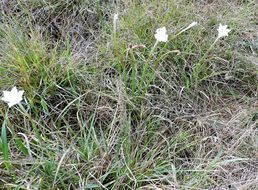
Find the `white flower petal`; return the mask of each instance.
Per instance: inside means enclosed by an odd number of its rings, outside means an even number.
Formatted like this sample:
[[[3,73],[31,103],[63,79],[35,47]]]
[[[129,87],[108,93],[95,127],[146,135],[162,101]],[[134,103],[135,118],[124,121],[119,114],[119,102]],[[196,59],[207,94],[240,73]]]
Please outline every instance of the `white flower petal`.
[[[198,24],[197,22],[193,22],[186,28],[190,28]]]
[[[198,24],[197,22],[193,22],[190,24],[185,28],[181,31],[180,30],[179,34],[184,32]]]
[[[18,92],[19,97],[23,97],[22,96],[24,93],[24,91],[22,90]]]
[[[114,15],[114,20],[115,22],[118,18],[118,14],[116,12]]]
[[[14,86],[11,91],[11,93],[16,94],[18,91],[16,87],[17,86]]]
[[[154,35],[157,41],[160,42],[167,42],[168,38],[168,36],[166,32],[167,32],[165,27],[161,27],[163,28],[159,28],[156,30],[156,34]]]
[[[220,24],[218,30],[217,28],[218,32],[218,38],[217,36],[218,39],[229,35],[227,34],[232,30],[228,29],[227,30],[227,25],[224,25]]]
[[[16,87],[17,86],[13,87],[11,91],[3,91],[3,98],[2,96],[1,100],[6,102],[10,108],[11,106],[12,108],[12,106],[21,102],[23,98],[22,98],[24,91],[22,90],[23,91],[18,91]]]
[[[3,91],[3,96],[5,97],[9,97],[11,93],[12,92],[7,91]]]
[[[113,29],[114,33],[116,33],[117,23],[118,18],[118,14],[116,13],[115,12],[113,19]]]
[[[9,107],[10,108],[16,104],[17,103],[11,102],[9,103],[7,103]]]
[[[1,100],[7,102],[8,102],[8,98],[6,97],[2,97]]]

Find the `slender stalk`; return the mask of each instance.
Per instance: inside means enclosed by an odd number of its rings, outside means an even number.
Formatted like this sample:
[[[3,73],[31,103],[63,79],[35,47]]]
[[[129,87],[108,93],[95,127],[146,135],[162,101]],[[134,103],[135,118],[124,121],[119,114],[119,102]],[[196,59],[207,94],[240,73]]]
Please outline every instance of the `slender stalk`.
[[[146,85],[145,89],[143,93],[145,94],[143,94],[144,96],[147,91],[148,87],[150,84],[150,83],[154,78],[155,72],[158,67],[158,64],[162,55],[164,50],[166,49],[168,42],[172,41],[173,40],[178,36],[192,27],[197,24],[197,23],[193,25],[191,24],[187,27],[184,29],[180,31],[169,39],[165,44],[161,50],[160,49],[159,55],[160,55],[157,59],[154,64],[154,69],[152,71],[151,77],[147,82],[147,87]],[[148,60],[152,58],[151,57],[150,55],[149,58],[147,61],[143,71],[143,74],[141,80],[141,87],[143,82],[143,81],[145,78],[146,73],[146,69],[149,65],[150,60]],[[152,55],[155,48],[155,45],[157,45],[157,42],[156,42],[150,54],[151,55]]]
[[[210,52],[214,47],[219,38],[216,38],[216,39],[213,43],[209,48],[198,62],[197,64],[201,64]]]
[[[155,60],[154,66],[152,70],[151,76],[149,80],[148,79],[147,84],[143,93],[143,95],[145,95],[150,85],[150,83],[154,80],[155,74],[156,69],[157,71],[159,60],[169,54],[170,53],[176,53],[180,52],[177,50],[173,50],[175,51],[171,51],[167,53],[160,57],[160,59],[156,61]]]
[[[122,67],[121,63],[118,58],[119,54],[118,49],[117,34],[117,22],[118,16],[116,13],[113,18],[113,38],[114,54],[115,58],[117,61],[117,67],[119,75],[122,76]]]
[[[143,95],[145,95],[148,89],[151,82],[154,78],[156,69],[158,68],[158,64],[160,60],[160,59],[162,56],[163,51],[166,49],[168,42],[166,42],[162,49],[160,51],[159,55],[160,55],[154,63],[154,68],[152,70],[151,77],[147,82],[147,87],[146,85],[144,92],[143,90]],[[175,39],[180,33],[181,35],[181,32],[178,33],[171,38],[170,39],[169,41],[171,41]],[[153,50],[154,52],[154,47]],[[141,85],[142,87],[142,82]]]
[[[132,66],[132,80],[131,84],[132,88],[132,96],[136,95],[135,94],[135,87],[136,83],[135,85],[136,81],[136,77],[135,79],[136,75],[136,73],[137,67],[135,58],[132,51],[130,49],[129,52],[130,50],[130,55],[131,55],[133,59]]]
[[[8,117],[8,110],[10,109],[8,109],[5,115],[4,120],[2,125],[1,134],[1,139],[2,149],[4,164],[7,170],[10,171],[11,169],[11,165],[9,161],[9,151],[7,139],[6,121],[6,120]]]
[[[126,66],[125,62],[122,62],[121,66],[122,65],[123,78],[124,84],[126,87],[127,83],[127,75]]]
[[[198,62],[193,69],[193,73],[192,77],[193,75],[192,83],[194,79],[195,83],[195,87],[196,86],[198,85],[198,81],[196,81],[196,80],[201,72],[203,71],[204,67],[204,63],[203,63],[205,59],[206,59],[208,55],[214,47],[219,38],[216,38],[216,39],[211,45],[209,48],[201,58]]]
[[[147,60],[143,67],[143,71],[141,76],[140,87],[144,86],[143,85],[143,83],[145,79],[147,70],[149,67],[151,60],[152,57],[157,45],[158,45],[158,41],[156,41],[150,52]]]
[[[34,121],[31,116],[23,106],[20,102],[18,105],[21,110],[21,113],[25,115],[27,118],[28,116],[28,118],[31,123],[33,129],[36,134],[37,137],[42,144],[42,139],[40,135],[39,131],[36,126],[35,123],[38,123]]]

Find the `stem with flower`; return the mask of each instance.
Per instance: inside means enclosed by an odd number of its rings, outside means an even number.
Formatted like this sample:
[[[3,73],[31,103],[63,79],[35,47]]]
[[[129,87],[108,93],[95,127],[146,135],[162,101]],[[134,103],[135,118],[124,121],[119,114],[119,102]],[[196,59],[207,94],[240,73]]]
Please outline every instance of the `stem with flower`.
[[[31,123],[33,129],[37,137],[37,140],[38,138],[41,144],[42,142],[42,138],[37,127],[36,128],[35,122],[36,124],[38,123],[34,120],[33,119],[31,116],[31,113],[30,115],[21,103],[18,103],[18,105],[20,109],[18,109],[21,113],[27,117]]]
[[[135,94],[136,79],[135,75],[136,77],[136,72],[137,68],[136,61],[135,57],[131,49],[130,49],[128,50],[133,60],[132,65],[132,80],[131,84],[132,92],[132,96],[136,95]]]
[[[159,41],[157,40],[152,48],[146,61],[146,64],[144,64],[142,73],[141,77],[140,86],[142,87],[143,84],[145,79],[147,70],[149,67],[151,60],[152,57],[156,48],[156,45],[157,47]]]
[[[156,69],[157,70],[159,62],[160,62],[161,58],[163,58],[170,53],[178,53],[178,51],[177,50],[171,51],[170,51],[164,55],[163,52],[166,49],[168,42],[172,41],[178,36],[184,32],[198,24],[197,22],[192,22],[192,23],[188,25],[188,26],[177,33],[168,40],[163,40],[163,42],[166,42],[162,49],[160,51],[159,55],[160,55],[154,63],[154,66],[152,70],[151,76],[147,82],[147,86],[146,84],[145,89],[143,92],[143,95],[145,95],[150,85],[151,81],[155,80],[154,79]],[[157,34],[154,36],[157,37]]]
[[[214,42],[211,45],[205,53],[194,67],[193,70],[191,78],[192,83],[195,83],[195,87],[197,87],[200,81],[201,80],[196,80],[200,78],[202,79],[203,77],[198,76],[202,73],[204,73],[204,75],[207,69],[204,62],[208,55],[215,46],[219,39],[223,37],[228,36],[228,33],[232,30],[228,29],[227,30],[227,25],[224,25],[224,26],[220,24],[218,29],[218,35]],[[206,70],[205,69],[206,67]]]
[[[122,67],[121,62],[117,59],[118,57],[119,52],[118,51],[117,35],[117,25],[118,15],[116,12],[113,17],[113,41],[114,55],[117,63],[117,67],[119,75],[122,76]]]
[[[23,95],[24,91],[22,89],[21,91],[17,90],[16,86],[14,86],[11,91],[3,91],[3,97],[0,99],[7,103],[9,108],[13,107],[14,105],[18,104],[18,105],[20,109],[18,109],[22,114],[29,118],[29,120],[31,123],[32,127],[35,132],[37,136],[41,143],[42,141],[42,139],[36,126],[35,123],[37,124],[37,122],[33,120],[31,116],[23,106],[21,103],[21,102],[23,99]],[[7,118],[6,116],[5,119],[4,124],[6,120]],[[12,132],[12,129],[11,130]]]
[[[1,134],[1,144],[3,155],[4,164],[7,170],[10,171],[11,167],[11,165],[9,161],[9,151],[7,139],[6,121],[7,119],[8,121],[8,115],[9,107],[4,117],[4,120],[2,125]]]

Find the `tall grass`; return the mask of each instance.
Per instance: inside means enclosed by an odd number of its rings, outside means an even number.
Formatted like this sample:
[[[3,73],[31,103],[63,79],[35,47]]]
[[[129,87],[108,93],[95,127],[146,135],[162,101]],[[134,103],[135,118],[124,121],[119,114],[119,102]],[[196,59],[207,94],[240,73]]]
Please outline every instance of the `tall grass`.
[[[211,4],[198,2],[178,1],[128,1],[109,3],[101,1],[9,1],[5,4],[1,3],[0,42],[0,90],[8,90],[15,86],[25,91],[21,104],[9,108],[4,101],[0,102],[1,137],[0,144],[0,188],[11,189],[173,189],[222,189],[244,187],[255,190],[257,178],[256,140],[257,124],[257,71],[256,58],[257,46],[255,42],[255,11],[257,7],[255,1],[244,2],[234,1],[217,1]],[[218,43],[211,45],[216,37],[219,23],[228,24],[232,32]],[[166,25],[169,37],[168,42],[155,44],[155,30]],[[187,27],[192,21],[197,21],[198,25],[191,29]],[[115,12],[119,14],[115,25],[113,20]]]

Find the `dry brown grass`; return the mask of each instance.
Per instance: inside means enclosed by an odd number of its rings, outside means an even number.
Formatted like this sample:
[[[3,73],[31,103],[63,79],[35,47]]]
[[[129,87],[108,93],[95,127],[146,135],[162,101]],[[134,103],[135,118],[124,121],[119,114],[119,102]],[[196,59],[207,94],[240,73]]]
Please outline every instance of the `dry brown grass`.
[[[30,90],[30,94],[25,104],[43,138],[43,144],[37,137],[30,120],[16,109],[10,110],[8,127],[13,127],[15,133],[8,132],[10,161],[13,171],[6,169],[0,156],[0,188],[41,189],[57,188],[66,189],[215,189],[232,189],[241,190],[258,189],[258,165],[257,156],[258,138],[257,134],[258,116],[257,94],[258,42],[257,4],[255,0],[245,1],[222,0],[216,1],[122,1],[113,2],[72,0],[66,1],[21,1],[11,0],[0,2],[1,15],[0,26],[0,42],[6,42],[0,50],[0,88],[7,89],[11,83]],[[181,36],[168,45],[167,50],[178,50],[178,54],[174,53],[161,60],[153,82],[145,96],[131,96],[130,75],[132,60],[129,56],[125,66],[128,72],[128,81],[123,80],[119,75],[116,66],[118,60],[124,60],[126,49],[131,45],[145,44],[147,48],[134,50],[139,69],[146,61],[145,57],[153,43],[153,34],[158,26],[166,25],[171,34],[194,20],[198,21],[198,27]],[[211,43],[216,33],[216,28],[219,22],[227,23],[232,30],[228,38],[222,40],[210,54],[206,62],[210,66],[208,72],[196,88],[188,90],[186,79],[191,76],[192,69]],[[52,69],[41,77],[41,67],[34,67],[32,63],[26,60],[34,55],[42,55],[37,51],[26,51],[19,43],[19,36],[28,36],[26,43],[35,45],[36,39],[40,41],[39,46],[44,45],[49,58],[40,63],[45,64],[50,62],[52,67],[61,63],[61,72]],[[14,46],[18,51],[18,57],[32,64],[29,78],[31,86],[27,87],[18,70],[12,70],[11,64],[18,64],[20,60],[14,61],[8,57],[16,55],[8,48]],[[118,57],[114,56],[112,37],[112,14],[119,11],[118,36]],[[25,155],[15,141],[19,136],[30,154]],[[0,102],[0,121],[4,120],[6,105]],[[7,29],[13,33],[14,38],[8,38]]]

